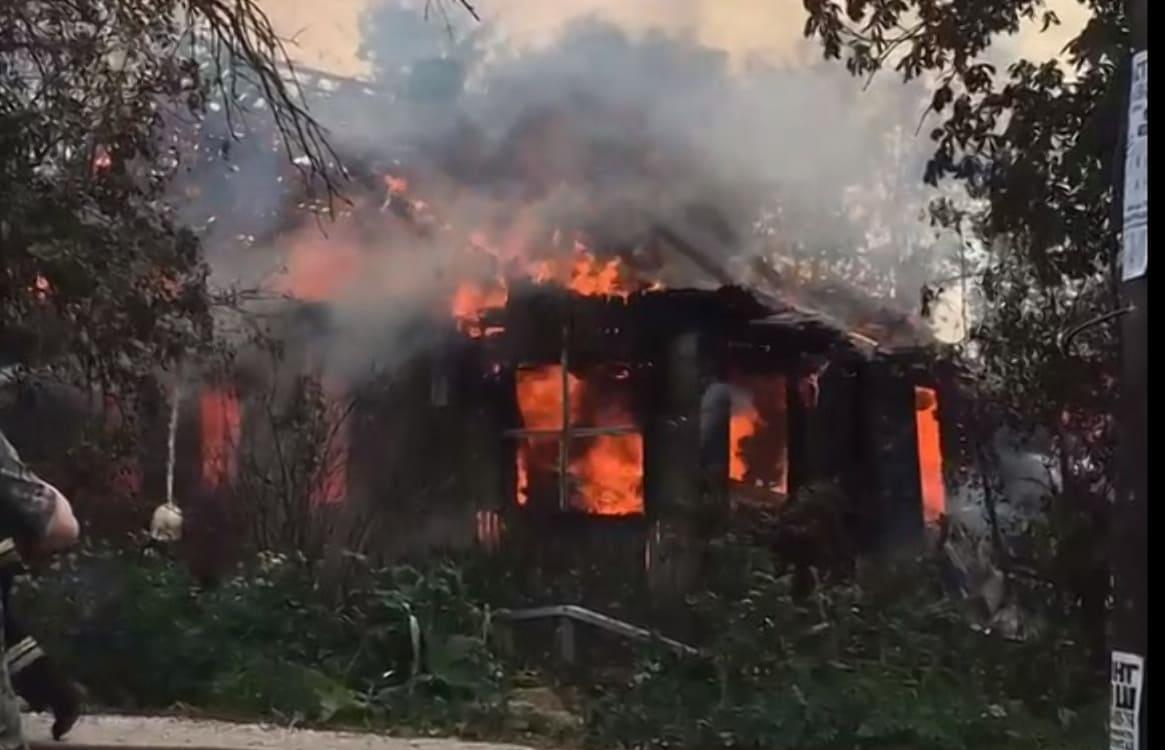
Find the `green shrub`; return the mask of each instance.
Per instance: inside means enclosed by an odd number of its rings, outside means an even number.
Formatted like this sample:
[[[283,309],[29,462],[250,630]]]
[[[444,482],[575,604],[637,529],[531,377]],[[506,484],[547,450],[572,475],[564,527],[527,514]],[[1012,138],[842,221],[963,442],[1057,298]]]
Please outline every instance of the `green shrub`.
[[[987,750],[1095,747],[1101,743],[1103,723],[1096,692],[1079,688],[1087,655],[1059,633],[1047,633],[1040,641],[1013,643],[973,629],[956,605],[942,597],[935,572],[918,563],[857,585],[829,587],[803,603],[792,600],[790,581],[758,566],[729,581],[718,591],[703,592],[689,601],[707,632],[714,633],[701,660],[679,660],[667,654],[645,657],[632,679],[600,698],[589,713],[592,738],[601,743],[637,747],[761,748],[810,750],[838,748],[916,748],[930,750]]]
[[[806,601],[794,601],[789,580],[774,573],[769,557],[729,540],[711,550],[712,581],[688,601],[687,622],[704,656],[692,660],[651,652],[582,699],[588,742],[605,747],[989,750],[1070,749],[1099,746],[1103,724],[1102,681],[1088,671],[1086,655],[1066,628],[1045,627],[1039,638],[1020,643],[975,630],[959,607],[943,596],[936,571],[922,562],[863,576],[860,584],[827,586]],[[99,703],[124,709],[163,709],[179,704],[240,716],[263,715],[308,721],[494,735],[505,733],[505,670],[486,643],[487,611],[454,563],[357,570],[342,592],[322,588],[316,570],[299,560],[267,555],[210,591],[200,591],[178,565],[96,550],[63,557],[49,571],[21,587],[17,602],[35,632],[87,686]],[[464,561],[493,601],[513,602],[505,559]],[[409,620],[414,617],[424,636],[424,670],[416,670]]]
[[[312,720],[371,720],[392,713],[395,721],[408,723],[407,711],[422,708],[421,702],[405,699],[418,693],[430,697],[443,717],[456,716],[459,707],[498,701],[501,671],[484,645],[483,611],[469,601],[456,568],[440,565],[423,572],[409,567],[364,571],[342,596],[322,589],[314,570],[301,561],[268,555],[214,589],[200,592],[180,566],[166,561],[140,561],[110,552],[85,552],[61,558],[48,573],[22,585],[16,602],[43,642],[69,666],[99,704],[135,709],[162,709],[180,703],[234,713],[278,714]],[[427,669],[416,671],[409,616],[415,617],[423,638]]]

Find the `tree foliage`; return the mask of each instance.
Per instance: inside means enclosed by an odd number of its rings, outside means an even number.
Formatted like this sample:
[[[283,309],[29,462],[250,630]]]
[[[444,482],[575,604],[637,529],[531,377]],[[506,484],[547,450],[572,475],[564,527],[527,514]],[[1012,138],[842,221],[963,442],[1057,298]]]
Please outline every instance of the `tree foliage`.
[[[992,325],[1040,323],[1038,336],[1012,336],[1022,347],[1039,338],[1053,342],[1062,322],[1085,319],[1090,311],[1113,301],[1098,294],[1112,267],[1117,249],[1113,204],[1122,108],[1127,82],[1127,34],[1119,1],[1089,0],[1090,19],[1057,61],[1014,60],[1003,72],[996,69],[994,44],[1026,23],[1040,23],[1045,30],[1059,21],[1041,0],[999,0],[971,3],[943,3],[930,0],[851,0],[844,4],[824,0],[807,0],[807,34],[820,38],[826,57],[842,59],[852,73],[869,77],[890,64],[908,81],[923,77],[933,84],[933,96],[926,114],[935,125],[929,134],[936,147],[922,178],[932,183],[950,179],[961,184],[975,203],[971,211],[956,211],[949,202],[937,207],[936,219],[949,224],[970,218],[975,236],[993,244],[993,255],[982,280],[989,308],[1007,308],[1000,318],[986,317],[983,336]],[[1044,365],[1058,364],[1061,353],[1053,350],[1034,354]],[[1037,395],[1024,387],[1024,398]]]
[[[1053,540],[1043,561],[1066,597],[1080,604],[1090,622],[1095,645],[1103,643],[1105,584],[1103,540],[1112,481],[1117,353],[1114,331],[1101,325],[1117,307],[1113,272],[1119,247],[1114,185],[1122,167],[1121,131],[1129,77],[1129,42],[1121,1],[1082,0],[1089,18],[1056,60],[1013,59],[1000,70],[998,43],[1027,24],[1038,24],[1043,33],[1060,21],[1043,0],[987,0],[967,4],[927,0],[806,0],[806,35],[819,39],[826,58],[841,60],[854,76],[871,76],[890,67],[906,81],[919,79],[930,83],[933,92],[922,122],[930,124],[934,151],[921,178],[930,184],[954,183],[966,190],[970,207],[945,201],[933,206],[934,221],[961,229],[969,240],[984,244],[989,252],[977,278],[984,304],[971,338],[981,395],[1004,407],[1014,421],[1042,427],[1053,434],[1060,475],[1045,522]],[[981,408],[976,440],[988,440],[998,412]]]
[[[241,85],[260,89],[287,152],[307,172],[332,185],[328,170],[329,151],[322,131],[307,113],[285,71],[290,65],[279,39],[255,0],[68,0],[64,2],[17,0],[0,5],[0,251],[0,323],[7,362],[50,364],[107,391],[210,341],[212,330],[206,271],[195,236],[177,224],[165,190],[189,157],[179,136],[213,109],[221,112],[232,136],[235,120],[244,115],[235,96]]]

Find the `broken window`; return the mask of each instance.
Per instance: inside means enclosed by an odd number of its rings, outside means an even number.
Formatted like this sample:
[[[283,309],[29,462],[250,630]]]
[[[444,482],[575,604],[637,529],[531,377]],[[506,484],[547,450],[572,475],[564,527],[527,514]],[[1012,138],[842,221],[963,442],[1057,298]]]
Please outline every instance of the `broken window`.
[[[755,495],[757,491],[783,497],[788,492],[788,453],[787,380],[781,375],[738,375],[729,380],[732,391],[732,409],[729,427],[729,480],[735,489]]]

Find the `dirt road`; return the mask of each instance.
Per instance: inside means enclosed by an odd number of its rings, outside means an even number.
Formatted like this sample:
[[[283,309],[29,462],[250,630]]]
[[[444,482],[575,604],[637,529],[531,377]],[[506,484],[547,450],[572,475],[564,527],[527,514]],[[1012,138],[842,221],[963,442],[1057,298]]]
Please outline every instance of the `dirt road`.
[[[269,725],[245,724],[186,719],[150,717],[84,716],[66,740],[55,744],[51,738],[48,716],[25,715],[26,736],[34,748],[89,748],[93,750],[111,748],[134,748],[158,750],[182,749],[187,750],[528,750],[515,745],[464,742],[459,740],[394,738],[365,734],[286,729]]]

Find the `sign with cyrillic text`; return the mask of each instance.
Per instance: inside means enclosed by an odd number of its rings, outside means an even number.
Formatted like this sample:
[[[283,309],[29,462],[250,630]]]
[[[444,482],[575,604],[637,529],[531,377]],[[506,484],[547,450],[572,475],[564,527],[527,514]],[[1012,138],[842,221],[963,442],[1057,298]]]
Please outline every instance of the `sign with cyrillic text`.
[[[1110,750],[1143,750],[1140,746],[1140,712],[1144,679],[1144,658],[1139,655],[1125,652],[1113,651],[1111,657],[1111,689],[1109,743]]]

